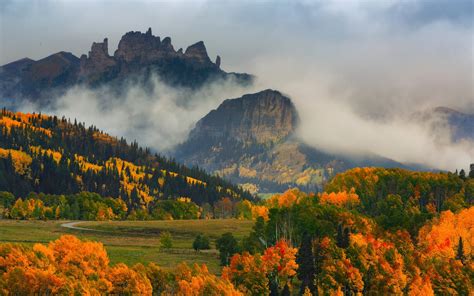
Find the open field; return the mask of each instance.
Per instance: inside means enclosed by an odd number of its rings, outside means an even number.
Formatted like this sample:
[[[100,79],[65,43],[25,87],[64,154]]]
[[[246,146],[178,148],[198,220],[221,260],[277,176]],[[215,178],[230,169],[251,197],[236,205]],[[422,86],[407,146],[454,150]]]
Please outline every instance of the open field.
[[[0,242],[13,242],[31,245],[38,242],[45,243],[55,239],[64,234],[73,234],[83,239],[103,242],[105,246],[112,264],[123,262],[129,265],[140,263],[156,262],[160,266],[167,268],[176,266],[180,262],[185,261],[189,264],[196,263],[206,263],[212,272],[220,273],[218,254],[214,242],[217,237],[226,232],[231,232],[239,239],[248,234],[253,224],[253,221],[230,219],[222,219],[220,220],[185,220],[163,221],[109,221],[105,222],[87,221],[76,224],[77,227],[87,228],[95,231],[72,229],[61,227],[66,221],[32,221],[0,220]],[[211,240],[211,250],[196,253],[192,248],[192,242],[198,233],[203,233],[209,236]],[[173,248],[168,250],[160,250],[159,235],[160,231],[170,231],[173,241]]]

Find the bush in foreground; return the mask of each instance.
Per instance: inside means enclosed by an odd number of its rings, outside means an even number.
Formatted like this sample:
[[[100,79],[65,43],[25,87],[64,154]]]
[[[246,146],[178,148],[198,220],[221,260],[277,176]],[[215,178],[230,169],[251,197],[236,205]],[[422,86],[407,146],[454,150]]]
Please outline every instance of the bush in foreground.
[[[82,241],[71,235],[63,235],[58,240],[50,242],[48,245],[36,244],[31,248],[16,244],[0,244],[0,295],[103,295],[107,294],[116,295],[152,295],[152,293],[163,295],[243,295],[236,290],[231,282],[209,273],[205,265],[191,268],[184,264],[180,264],[173,272],[163,270],[153,263],[146,266],[140,264],[130,267],[122,263],[113,266],[109,266],[109,259],[102,243]]]

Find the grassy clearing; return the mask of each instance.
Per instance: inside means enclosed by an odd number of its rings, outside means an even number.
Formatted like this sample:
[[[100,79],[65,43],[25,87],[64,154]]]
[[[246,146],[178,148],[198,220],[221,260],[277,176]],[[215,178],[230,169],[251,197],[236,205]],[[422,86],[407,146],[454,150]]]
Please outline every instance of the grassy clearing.
[[[22,243],[30,245],[37,242],[46,243],[57,238],[63,234],[73,234],[82,239],[102,242],[106,248],[112,264],[123,262],[130,265],[141,263],[155,262],[161,266],[167,268],[175,267],[179,262],[185,261],[189,264],[198,263],[206,263],[211,271],[216,273],[220,272],[218,252],[214,249],[203,252],[195,252],[192,248],[192,243],[197,234],[202,233],[208,235],[211,240],[211,247],[215,248],[214,242],[222,233],[231,232],[239,239],[246,235],[250,232],[253,222],[233,219],[224,220],[185,220],[163,221],[129,221],[85,222],[76,226],[92,229],[100,231],[89,231],[69,229],[60,226],[67,221],[30,221],[0,220],[0,242],[9,242]],[[159,235],[163,231],[169,231],[173,239],[173,248],[168,250],[160,250]]]

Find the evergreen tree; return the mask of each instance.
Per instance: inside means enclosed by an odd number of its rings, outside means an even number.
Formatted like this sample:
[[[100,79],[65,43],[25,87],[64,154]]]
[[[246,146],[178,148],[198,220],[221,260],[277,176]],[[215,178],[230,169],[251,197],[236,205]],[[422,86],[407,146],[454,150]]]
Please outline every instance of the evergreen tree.
[[[210,244],[209,239],[208,237],[204,235],[198,234],[193,243],[193,249],[196,251],[208,249],[210,249]]]
[[[350,232],[349,228],[343,227],[342,224],[339,224],[337,229],[337,233],[336,242],[338,247],[342,248],[346,248],[349,246]]]
[[[222,235],[216,242],[216,246],[220,253],[221,266],[222,265],[228,265],[231,257],[236,253],[240,252],[239,251],[237,240],[234,237],[231,232],[227,232]]]
[[[275,277],[273,277],[269,279],[269,284],[270,294],[268,295],[273,296],[279,296],[278,289],[278,283]]]
[[[315,281],[315,272],[316,274],[312,245],[312,239],[306,232],[303,236],[296,258],[296,262],[299,266],[297,272],[298,279],[301,281],[301,286],[300,293],[303,294],[307,286],[311,292],[314,296],[316,292]]]
[[[260,253],[264,251],[267,245],[267,242],[265,234],[265,222],[263,217],[258,217],[253,227],[253,229],[249,236],[244,238],[242,242],[242,249],[252,254]]]
[[[281,293],[281,296],[291,296],[290,288],[288,284],[288,282],[284,287]]]
[[[350,243],[350,229],[351,228],[347,227],[345,229],[344,227],[343,240],[343,246],[344,248],[348,248]]]
[[[457,249],[456,259],[461,261],[464,265],[465,262],[465,259],[463,243],[462,237],[459,237],[459,241]]]

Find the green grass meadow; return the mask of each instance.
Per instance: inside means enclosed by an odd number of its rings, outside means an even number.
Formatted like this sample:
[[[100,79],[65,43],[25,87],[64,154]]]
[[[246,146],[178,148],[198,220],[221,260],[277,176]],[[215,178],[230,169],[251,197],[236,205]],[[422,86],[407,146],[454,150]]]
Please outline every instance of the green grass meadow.
[[[146,264],[152,261],[165,268],[171,268],[184,261],[191,265],[195,263],[206,263],[210,271],[219,274],[220,270],[218,254],[214,242],[219,236],[226,232],[231,232],[236,238],[240,239],[249,233],[253,225],[253,221],[230,219],[217,219],[215,220],[184,220],[162,221],[111,221],[101,222],[91,221],[83,222],[75,226],[96,230],[92,231],[70,229],[60,226],[68,221],[34,221],[0,220],[0,242],[22,243],[29,245],[36,243],[46,243],[59,237],[64,234],[72,234],[84,240],[98,241],[103,243],[107,251],[112,265],[121,262],[131,265],[138,263]],[[193,240],[199,232],[210,237],[212,250],[196,252],[192,249]],[[166,230],[172,234],[173,245],[172,249],[160,249],[159,233]]]

